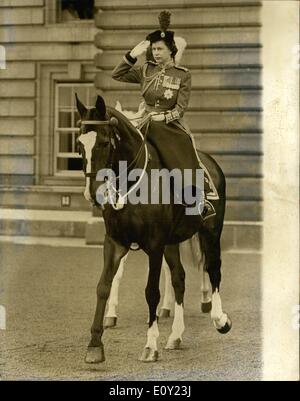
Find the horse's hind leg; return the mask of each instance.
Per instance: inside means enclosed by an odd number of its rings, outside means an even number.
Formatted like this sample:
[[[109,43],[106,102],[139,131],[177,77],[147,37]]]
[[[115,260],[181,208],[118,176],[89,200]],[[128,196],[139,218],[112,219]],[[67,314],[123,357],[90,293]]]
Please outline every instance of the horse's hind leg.
[[[160,294],[159,285],[160,277],[163,255],[163,249],[161,250],[156,250],[150,253],[149,254],[149,269],[148,280],[145,292],[146,298],[148,304],[149,310],[149,328],[147,334],[147,342],[142,354],[140,360],[144,362],[154,362],[158,360],[157,340],[159,336],[158,323],[158,318],[156,315],[157,309],[160,299]]]
[[[124,271],[124,264],[128,255],[127,253],[122,259],[116,274],[115,275],[112,284],[109,298],[107,306],[107,311],[104,320],[104,327],[107,328],[115,327],[117,323],[117,309],[118,303],[119,287]]]
[[[211,312],[212,307],[212,303],[210,295],[210,282],[208,273],[204,270],[204,266],[201,267],[203,267],[202,274],[201,296],[201,310],[203,313],[207,313]]]
[[[212,301],[211,318],[213,322],[215,327],[218,331],[223,334],[227,333],[231,328],[231,321],[228,315],[222,311],[222,304],[220,294],[221,270],[221,255],[220,240],[219,236],[213,235],[207,235],[201,239],[203,239],[202,244],[204,246],[205,258],[205,265],[208,273],[212,288]]]
[[[183,267],[181,263],[180,256],[179,245],[170,245],[165,247],[164,255],[167,262],[170,268],[172,284],[174,289],[175,295],[175,302],[174,319],[172,327],[172,331],[169,337],[167,342],[166,349],[178,349],[182,341],[182,336],[185,328],[184,323],[184,317],[183,304],[185,288],[185,272]]]
[[[105,360],[103,343],[102,342],[102,337],[104,329],[103,324],[104,316],[107,300],[109,296],[113,279],[119,266],[121,259],[125,256],[128,251],[128,249],[120,245],[107,235],[106,234],[104,245],[104,264],[102,273],[97,288],[97,304],[93,324],[91,328],[91,339],[88,348],[85,360],[88,363],[99,363]]]
[[[194,266],[198,267],[202,275],[201,292],[201,309],[203,313],[208,313],[211,311],[212,305],[210,293],[211,288],[209,276],[205,268],[205,253],[203,249],[204,245],[202,243],[202,238],[196,233],[189,241],[190,246],[193,259]]]

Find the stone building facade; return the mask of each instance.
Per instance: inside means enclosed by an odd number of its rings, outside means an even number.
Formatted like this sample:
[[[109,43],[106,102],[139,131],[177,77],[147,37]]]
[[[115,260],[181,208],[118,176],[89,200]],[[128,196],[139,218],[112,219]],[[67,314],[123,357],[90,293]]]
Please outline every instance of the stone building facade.
[[[84,181],[81,171],[81,162],[76,150],[77,118],[73,95],[77,91],[84,102],[92,104],[97,93],[101,93],[112,106],[118,99],[126,109],[135,109],[140,101],[138,88],[112,81],[109,73],[125,52],[145,37],[146,33],[157,27],[157,16],[162,9],[169,9],[172,14],[172,27],[178,36],[184,37],[188,45],[181,63],[191,69],[193,88],[187,118],[199,148],[210,153],[220,164],[227,178],[227,193],[228,197],[224,240],[229,247],[256,248],[260,246],[262,211],[262,160],[261,60],[260,22],[261,0],[97,0],[93,1],[43,0],[0,0],[0,45],[5,49],[6,61],[5,69],[0,69],[0,208],[48,211],[73,211],[73,214],[92,211],[82,196]],[[31,228],[30,221],[26,230],[18,233],[21,227],[3,219],[0,234],[39,234],[39,230],[47,235],[47,231]],[[78,232],[63,228],[48,235],[84,236],[84,220]],[[84,2],[86,12],[81,10]]]

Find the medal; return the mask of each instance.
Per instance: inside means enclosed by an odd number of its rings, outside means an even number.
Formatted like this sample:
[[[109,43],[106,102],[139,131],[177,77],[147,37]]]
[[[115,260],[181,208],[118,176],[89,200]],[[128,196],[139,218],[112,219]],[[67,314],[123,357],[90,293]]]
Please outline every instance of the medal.
[[[167,99],[171,99],[173,96],[174,92],[170,89],[166,89],[164,93],[164,97]]]

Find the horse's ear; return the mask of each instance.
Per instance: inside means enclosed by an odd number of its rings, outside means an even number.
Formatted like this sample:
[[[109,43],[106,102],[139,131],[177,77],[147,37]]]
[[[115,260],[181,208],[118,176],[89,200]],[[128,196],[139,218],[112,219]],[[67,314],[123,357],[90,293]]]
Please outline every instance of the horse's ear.
[[[85,114],[87,111],[86,107],[82,104],[77,95],[77,93],[75,93],[76,103],[77,108],[80,116],[82,118]]]
[[[103,98],[99,95],[97,97],[96,104],[95,106],[97,111],[100,116],[104,119],[106,114],[106,106]]]

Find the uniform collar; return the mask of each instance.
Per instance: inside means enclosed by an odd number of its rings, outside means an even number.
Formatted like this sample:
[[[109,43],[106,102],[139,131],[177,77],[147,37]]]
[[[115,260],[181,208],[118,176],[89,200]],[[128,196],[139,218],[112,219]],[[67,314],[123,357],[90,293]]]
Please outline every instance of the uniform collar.
[[[163,65],[158,64],[158,66],[162,69],[160,70],[164,70],[174,67],[174,65],[175,65],[173,60],[170,60],[170,61],[162,66]]]

